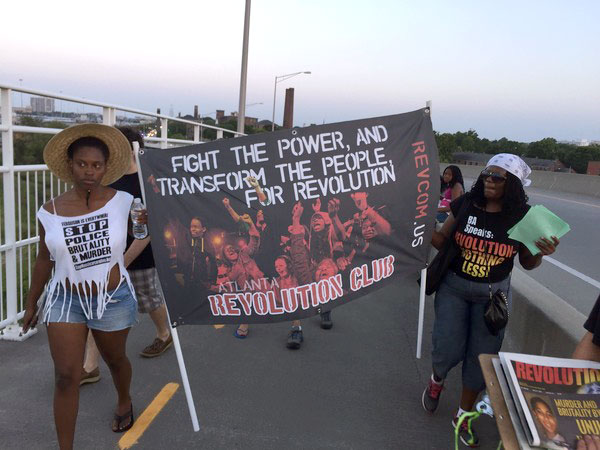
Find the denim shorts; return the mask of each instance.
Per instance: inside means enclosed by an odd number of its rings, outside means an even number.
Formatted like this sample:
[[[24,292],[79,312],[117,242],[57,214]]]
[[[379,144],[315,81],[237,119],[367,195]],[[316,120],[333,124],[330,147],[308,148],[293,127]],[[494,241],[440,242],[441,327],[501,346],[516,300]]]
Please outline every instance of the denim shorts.
[[[111,301],[107,304],[101,319],[96,317],[97,297],[93,296],[91,301],[92,309],[92,318],[88,319],[85,314],[80,302],[79,296],[74,292],[71,300],[71,293],[68,292],[65,299],[63,288],[59,288],[52,297],[57,299],[50,310],[46,323],[85,323],[89,329],[109,332],[112,331],[117,331],[129,328],[137,322],[137,303],[126,281],[122,281],[121,285],[114,291],[108,293],[112,295]]]
[[[479,355],[484,353],[495,354],[501,349],[505,329],[501,331],[498,336],[492,335],[487,328],[483,316],[489,297],[489,286],[487,282],[473,282],[458,276],[449,269],[438,290],[434,301],[435,315],[433,334],[432,365],[435,375],[443,379],[452,368],[462,362],[462,380],[463,386],[475,391],[482,391],[485,387],[485,383],[478,359]],[[512,302],[510,287],[510,276],[498,283],[492,283],[492,292],[501,289],[507,296],[510,310]]]

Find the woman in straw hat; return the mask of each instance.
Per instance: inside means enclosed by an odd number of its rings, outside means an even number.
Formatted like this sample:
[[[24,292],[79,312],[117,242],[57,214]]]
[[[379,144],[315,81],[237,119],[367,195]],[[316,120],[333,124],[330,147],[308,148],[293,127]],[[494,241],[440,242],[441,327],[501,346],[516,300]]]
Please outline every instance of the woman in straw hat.
[[[60,449],[72,449],[78,406],[79,388],[87,331],[91,329],[102,356],[110,369],[119,398],[112,425],[113,432],[121,432],[131,428],[134,419],[130,394],[131,366],[126,354],[126,341],[129,330],[136,320],[136,302],[124,262],[129,213],[133,198],[130,194],[106,187],[124,174],[130,162],[130,144],[123,134],[115,128],[98,124],[82,124],[63,130],[49,141],[44,150],[44,160],[52,172],[62,180],[72,184],[72,188],[43,205],[37,213],[40,235],[39,252],[35,263],[31,285],[27,296],[23,327],[24,331],[35,325],[39,317],[47,326],[48,341],[55,368],[54,415]],[[42,295],[53,269],[54,273],[46,288],[44,301],[36,309],[36,302]]]

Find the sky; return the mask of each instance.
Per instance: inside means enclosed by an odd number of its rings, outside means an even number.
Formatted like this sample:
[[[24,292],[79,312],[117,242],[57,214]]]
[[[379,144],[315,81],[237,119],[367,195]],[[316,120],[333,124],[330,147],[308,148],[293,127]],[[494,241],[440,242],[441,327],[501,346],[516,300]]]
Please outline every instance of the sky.
[[[441,132],[476,130],[481,138],[495,139],[504,138],[528,142],[551,136],[559,140],[600,140],[600,6],[600,1],[455,1],[253,0],[251,5],[246,108],[246,115],[271,120],[275,76],[304,71],[310,71],[277,84],[276,123],[282,122],[285,88],[295,88],[294,125],[301,126],[381,116],[420,109],[431,99],[434,130]],[[144,110],[191,114],[196,104],[204,115],[223,108],[227,113],[238,110],[245,0],[197,1],[193,2],[144,0],[90,2],[58,0],[43,3],[23,0],[3,5],[0,33],[0,83],[97,100]]]

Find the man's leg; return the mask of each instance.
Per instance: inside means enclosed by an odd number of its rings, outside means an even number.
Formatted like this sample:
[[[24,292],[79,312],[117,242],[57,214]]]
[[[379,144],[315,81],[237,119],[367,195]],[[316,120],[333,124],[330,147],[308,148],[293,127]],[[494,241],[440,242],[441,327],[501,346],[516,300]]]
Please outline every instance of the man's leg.
[[[155,326],[157,334],[157,338],[161,339],[163,341],[167,341],[170,336],[170,328],[168,324],[168,318],[167,313],[166,306],[163,302],[159,307],[149,313],[150,316]]]

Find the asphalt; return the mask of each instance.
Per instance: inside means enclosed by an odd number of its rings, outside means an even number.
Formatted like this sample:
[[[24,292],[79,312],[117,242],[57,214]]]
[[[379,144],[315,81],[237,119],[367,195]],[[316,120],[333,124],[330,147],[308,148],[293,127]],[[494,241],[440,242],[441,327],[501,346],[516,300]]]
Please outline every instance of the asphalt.
[[[422,359],[416,360],[418,304],[418,285],[412,279],[395,282],[374,294],[335,309],[333,313],[334,327],[330,330],[321,330],[318,317],[303,321],[304,343],[301,349],[292,352],[284,347],[289,325],[284,323],[252,326],[247,340],[237,340],[232,335],[234,327],[186,326],[178,328],[200,424],[200,432],[193,432],[183,388],[179,389],[132,448],[151,449],[438,449],[454,449],[451,418],[457,407],[460,393],[460,367],[453,370],[447,381],[438,410],[433,417],[421,408],[421,394],[430,374],[430,351],[433,305],[428,298]],[[36,335],[22,343],[0,341],[0,449],[57,449],[52,413],[53,367],[48,349],[45,328]],[[154,338],[153,324],[145,314],[128,339],[128,353],[133,366],[132,397],[137,416],[168,382],[181,382],[174,349],[155,359],[142,359],[137,353]],[[116,395],[107,368],[102,364],[100,382],[82,387],[75,440],[75,449],[115,449],[121,436],[109,430]],[[499,438],[494,419],[483,415],[476,423],[483,449],[497,449]]]

